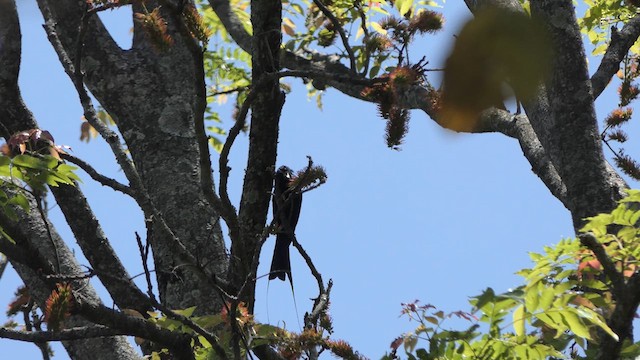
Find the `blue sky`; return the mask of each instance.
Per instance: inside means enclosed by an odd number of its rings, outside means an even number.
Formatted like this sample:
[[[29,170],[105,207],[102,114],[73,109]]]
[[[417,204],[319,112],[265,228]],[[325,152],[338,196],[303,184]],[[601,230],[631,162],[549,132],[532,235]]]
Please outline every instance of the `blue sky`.
[[[326,168],[329,178],[325,185],[305,195],[297,236],[326,280],[334,280],[331,313],[334,319],[335,337],[347,340],[361,353],[374,359],[384,355],[393,339],[416,326],[400,316],[401,303],[418,299],[447,311],[469,310],[467,299],[488,286],[502,292],[521,283],[515,272],[530,265],[528,255],[573,234],[570,215],[532,172],[516,141],[498,134],[460,135],[441,129],[422,112],[413,112],[409,132],[401,151],[388,150],[383,140],[385,123],[377,115],[375,105],[349,98],[331,88],[326,92],[322,112],[306,97],[306,91],[300,80],[290,79],[294,91],[288,95],[282,115],[278,162],[299,170],[305,166],[307,154]],[[92,163],[99,171],[124,181],[107,146],[99,138],[87,144],[78,141],[82,110],[70,82],[62,70],[41,26],[43,20],[33,1],[19,1],[23,38],[23,60],[20,82],[25,100],[43,129],[50,130],[59,144],[71,145],[74,155]],[[95,183],[81,172],[81,185],[115,248],[133,275],[142,272],[133,231],[144,233],[143,217],[131,200]],[[315,282],[300,256],[293,251],[292,256],[297,314],[288,282],[271,281],[268,291],[265,277],[257,283],[256,319],[298,331],[305,311],[310,311],[310,298],[318,296]],[[447,22],[442,34],[419,41],[412,53],[416,60],[425,54],[433,67],[441,66],[456,31],[470,12],[458,1],[443,8]],[[241,135],[232,149],[230,187],[232,200],[238,204],[247,149],[247,136]],[[23,359],[40,358],[39,351],[31,344],[0,340],[0,351],[9,358],[19,355]],[[129,37],[130,19],[125,10],[104,15],[116,38],[125,43]],[[0,306],[6,306],[20,282],[10,267],[0,281]],[[601,120],[618,103],[612,86],[599,98],[598,111]],[[74,240],[55,207],[51,212],[59,232],[75,247]],[[274,241],[272,237],[265,246],[259,272],[264,275],[268,270]],[[639,153],[632,131],[631,144],[627,145],[627,153],[636,157]],[[231,127],[228,108],[220,108],[225,128]],[[67,359],[67,354],[56,345],[56,359]],[[591,67],[597,66],[599,60],[591,59]],[[0,323],[6,321],[2,310]]]

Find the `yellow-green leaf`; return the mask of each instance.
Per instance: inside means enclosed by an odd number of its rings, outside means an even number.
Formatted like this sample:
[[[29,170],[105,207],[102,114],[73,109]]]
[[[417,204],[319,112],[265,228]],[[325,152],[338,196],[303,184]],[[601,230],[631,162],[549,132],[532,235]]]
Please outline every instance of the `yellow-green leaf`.
[[[380,25],[379,23],[375,22],[371,22],[371,27],[377,32],[383,35],[385,35],[387,34],[387,30],[383,29]]]
[[[519,305],[516,309],[513,314],[513,321],[514,331],[517,337],[518,336],[523,336],[525,332],[525,310],[524,305]]]

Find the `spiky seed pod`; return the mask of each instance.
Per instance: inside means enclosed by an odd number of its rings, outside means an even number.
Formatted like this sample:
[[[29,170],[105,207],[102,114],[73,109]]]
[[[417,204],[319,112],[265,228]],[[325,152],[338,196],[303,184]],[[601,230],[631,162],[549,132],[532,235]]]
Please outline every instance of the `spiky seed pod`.
[[[381,52],[387,50],[391,48],[392,44],[391,40],[386,36],[379,34],[371,34],[365,42],[365,47],[367,51],[372,52],[376,51]]]
[[[374,85],[370,87],[366,87],[361,93],[363,97],[370,99],[378,103],[378,110],[382,118],[388,119],[390,110],[394,105],[395,101],[395,97],[391,88],[387,83],[380,83]]]
[[[379,23],[382,28],[386,30],[395,29],[399,26],[398,25],[402,22],[402,20],[394,16],[388,16],[380,21]]]
[[[338,358],[350,360],[358,360],[362,358],[358,353],[354,351],[350,344],[343,340],[327,340],[326,344],[330,351],[338,357]]]
[[[633,111],[631,108],[619,108],[614,110],[607,116],[605,120],[606,124],[610,127],[617,127],[631,119]]]
[[[380,83],[377,83],[370,87],[366,87],[362,90],[361,95],[366,98],[377,102],[380,104],[385,104],[390,105],[394,102],[393,97],[393,93],[391,88],[388,82],[384,82]],[[380,78],[384,79],[388,78],[387,73]]]
[[[623,131],[619,129],[618,130],[612,131],[607,134],[608,138],[608,140],[616,141],[620,143],[625,143],[628,139],[628,138],[627,134]]]
[[[304,190],[308,188],[313,187],[325,183],[327,179],[327,175],[325,169],[321,166],[312,166],[311,168],[299,171],[294,177],[291,181],[290,187],[299,189]]]
[[[313,329],[306,329],[298,336],[298,340],[303,344],[308,346],[321,344],[323,339],[321,334],[316,331]]]
[[[411,18],[408,26],[408,30],[413,33],[413,32],[417,32],[422,34],[429,33],[434,33],[442,29],[444,23],[444,19],[442,15],[436,12],[429,10],[423,10]]]
[[[411,67],[402,66],[396,68],[389,74],[390,82],[389,82],[392,89],[397,90],[400,88],[416,84],[421,74],[415,69]]]
[[[387,124],[385,137],[388,147],[395,150],[399,150],[404,138],[408,131],[409,112],[408,110],[399,108],[394,106],[389,113]]]
[[[324,329],[330,334],[334,333],[333,332],[333,321],[330,315],[326,313],[325,313],[320,317],[319,324],[323,329]]]
[[[141,14],[143,13],[135,13],[135,20],[142,25],[144,31],[152,45],[159,51],[165,51],[173,45],[174,41],[172,37],[168,33],[167,24],[160,14],[160,7],[154,9],[151,13]]]
[[[206,45],[212,33],[211,29],[206,26],[203,19],[194,4],[188,3],[183,9],[182,14],[186,25],[193,38],[194,38]]]
[[[69,317],[73,302],[73,298],[71,285],[67,283],[56,284],[56,289],[54,289],[49,297],[46,301],[45,312],[45,321],[49,330],[52,331],[58,331],[62,329],[65,320]]]
[[[621,85],[618,90],[620,97],[620,102],[621,106],[626,106],[632,101],[636,99],[640,93],[640,89],[629,81],[624,81]]]
[[[318,44],[323,47],[328,47],[332,45],[333,45],[337,35],[335,31],[327,29],[328,28],[324,28],[319,31],[318,36]]]
[[[620,152],[620,154],[614,158],[617,166],[626,174],[632,178],[636,180],[640,180],[640,164],[624,153]]]

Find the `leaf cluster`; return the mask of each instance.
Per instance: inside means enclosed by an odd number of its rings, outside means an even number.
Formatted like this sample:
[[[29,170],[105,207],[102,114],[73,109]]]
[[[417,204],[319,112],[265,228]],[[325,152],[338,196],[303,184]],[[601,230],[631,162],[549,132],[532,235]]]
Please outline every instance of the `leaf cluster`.
[[[602,336],[619,337],[608,324],[617,303],[612,276],[620,276],[624,279],[629,279],[638,273],[637,261],[640,257],[640,209],[640,190],[630,190],[628,194],[612,212],[589,218],[581,231],[593,235],[615,268],[616,274],[606,273],[599,259],[587,245],[576,239],[564,239],[554,246],[545,247],[543,253],[530,253],[533,267],[517,272],[524,278],[524,285],[500,294],[489,288],[479,295],[470,299],[471,312],[454,312],[447,314],[432,305],[421,305],[417,302],[403,305],[402,314],[419,323],[417,329],[393,341],[388,359],[398,358],[398,350],[403,343],[406,356],[410,359],[545,359],[549,358],[576,359],[591,359],[597,352]],[[621,357],[634,357],[640,355],[640,344],[623,339]],[[470,323],[465,329],[453,330],[444,323],[452,317],[464,319]]]
[[[592,55],[601,55],[605,53],[611,36],[612,27],[617,28],[631,19],[636,16],[638,8],[638,2],[634,1],[604,0],[584,0],[587,7],[584,15],[579,20],[579,24],[583,33],[586,34],[590,42],[595,46]],[[640,44],[636,43],[630,50],[632,54],[636,55],[640,54]]]
[[[184,317],[201,327],[214,334],[216,340],[222,347],[228,358],[234,358],[233,346],[236,336],[242,336],[244,347],[240,349],[242,357],[247,356],[247,351],[260,346],[273,346],[284,358],[297,358],[310,349],[318,347],[322,350],[328,350],[340,358],[357,360],[364,359],[348,343],[342,340],[333,340],[329,337],[332,333],[332,326],[330,316],[324,311],[319,327],[306,329],[300,333],[296,333],[271,325],[258,323],[249,312],[245,304],[240,302],[235,311],[231,311],[232,303],[227,303],[218,314],[199,316],[194,316],[195,307],[182,310],[175,310],[174,313]],[[183,321],[166,315],[161,312],[148,312],[146,319],[162,328],[191,335],[193,339],[191,344],[196,359],[201,360],[216,358],[220,356],[208,340]],[[166,348],[152,353],[151,358],[160,360],[162,354],[169,352]],[[130,309],[128,312],[141,318],[146,318]],[[145,339],[136,339],[137,343],[141,344]],[[235,318],[231,318],[231,314],[235,314]]]

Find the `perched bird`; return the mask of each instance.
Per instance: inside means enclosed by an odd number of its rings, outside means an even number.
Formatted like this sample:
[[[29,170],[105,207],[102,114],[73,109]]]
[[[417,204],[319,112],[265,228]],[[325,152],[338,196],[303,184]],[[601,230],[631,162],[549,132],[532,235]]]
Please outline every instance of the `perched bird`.
[[[274,189],[272,201],[274,218],[276,227],[276,240],[269,277],[270,280],[277,278],[284,281],[287,275],[292,284],[292,280],[290,258],[290,245],[294,238],[294,234],[300,213],[302,200],[302,194],[296,191],[290,187],[294,175],[292,170],[286,166],[281,166],[275,174]]]

